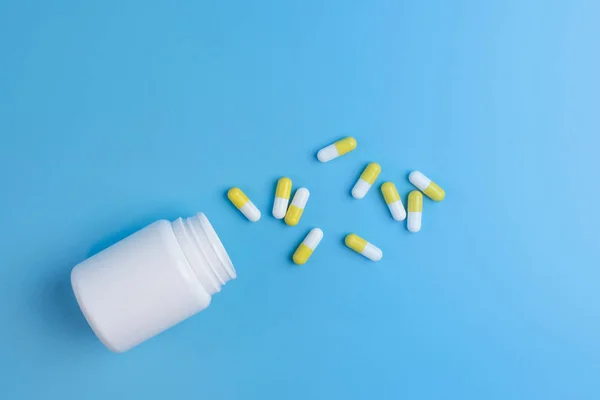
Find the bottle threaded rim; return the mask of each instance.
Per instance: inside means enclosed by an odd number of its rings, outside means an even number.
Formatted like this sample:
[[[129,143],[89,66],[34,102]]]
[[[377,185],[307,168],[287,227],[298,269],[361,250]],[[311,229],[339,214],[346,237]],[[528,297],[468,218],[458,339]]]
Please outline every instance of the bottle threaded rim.
[[[173,230],[191,268],[195,274],[203,288],[211,295],[220,291],[221,286],[230,280],[236,278],[236,273],[232,263],[224,247],[214,229],[203,212],[196,215],[185,219],[179,218],[172,223]]]

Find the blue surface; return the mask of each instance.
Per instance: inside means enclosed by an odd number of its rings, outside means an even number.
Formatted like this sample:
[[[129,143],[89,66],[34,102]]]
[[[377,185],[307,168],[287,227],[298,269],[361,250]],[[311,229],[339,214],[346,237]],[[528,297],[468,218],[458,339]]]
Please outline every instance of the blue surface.
[[[599,187],[600,5],[597,1],[313,1],[221,1],[151,2],[3,1],[0,5],[0,396],[4,399],[472,399],[600,399]],[[69,271],[76,263],[156,219],[190,215],[203,210],[219,232],[238,270],[239,278],[225,287],[208,310],[128,353],[113,355],[96,340],[77,308],[69,286]],[[395,181],[404,198],[410,189],[407,172],[419,168],[447,190],[443,203],[425,202],[423,232],[413,235],[390,217],[376,189],[360,202],[348,194],[362,167],[371,160],[383,166],[382,179]],[[312,196],[300,225],[291,229],[270,216],[274,184],[282,174],[311,189]],[[240,185],[264,213],[258,224],[249,223],[224,199],[227,187]],[[289,255],[312,226],[322,227],[326,238],[305,267],[293,267]],[[322,146],[350,133],[360,142],[356,152],[328,164],[318,164],[314,154]],[[353,231],[383,248],[383,262],[374,264],[343,247],[343,236]]]

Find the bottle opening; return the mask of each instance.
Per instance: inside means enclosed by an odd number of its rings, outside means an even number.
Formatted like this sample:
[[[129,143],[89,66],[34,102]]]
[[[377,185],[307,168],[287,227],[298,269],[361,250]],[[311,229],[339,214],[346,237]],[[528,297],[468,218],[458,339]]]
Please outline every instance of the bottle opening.
[[[221,286],[230,280],[236,278],[236,273],[232,263],[226,251],[214,229],[206,217],[203,213],[199,213],[195,216],[184,219],[180,218],[172,223],[173,229],[190,265],[202,285],[208,293],[213,294],[220,291]]]

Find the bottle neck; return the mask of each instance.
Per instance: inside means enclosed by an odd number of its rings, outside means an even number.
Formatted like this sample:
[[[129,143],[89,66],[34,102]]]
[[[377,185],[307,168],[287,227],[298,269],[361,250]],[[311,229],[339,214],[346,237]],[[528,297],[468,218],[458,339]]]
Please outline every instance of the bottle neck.
[[[216,233],[207,218],[203,213],[199,213],[195,216],[184,219],[180,218],[172,223],[173,230],[178,241],[191,267],[204,289],[211,295],[220,291],[221,286],[230,280],[236,278],[236,273],[232,263],[226,251]]]

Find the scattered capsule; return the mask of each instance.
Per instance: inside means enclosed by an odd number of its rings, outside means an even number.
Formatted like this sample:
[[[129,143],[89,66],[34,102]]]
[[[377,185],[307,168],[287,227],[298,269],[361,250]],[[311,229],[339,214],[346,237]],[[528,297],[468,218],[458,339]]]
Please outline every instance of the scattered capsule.
[[[430,198],[435,201],[440,201],[444,199],[445,195],[445,191],[439,186],[434,182],[418,171],[414,171],[409,174],[409,181],[426,195]]]
[[[407,227],[410,232],[419,232],[421,228],[422,218],[422,213],[423,197],[420,191],[414,190],[409,193],[408,200],[408,216]]]
[[[379,164],[375,163],[370,163],[363,171],[360,177],[354,186],[352,190],[352,196],[356,199],[363,199],[381,172],[381,168]]]
[[[284,220],[287,225],[292,226],[298,224],[302,215],[304,209],[309,198],[310,194],[309,190],[305,188],[299,188],[295,193],[290,206],[288,209]]]
[[[278,180],[275,196],[274,204],[272,214],[277,219],[283,219],[287,211],[288,206],[291,193],[292,186],[292,182],[288,177],[283,177]]]
[[[318,152],[317,157],[319,161],[324,163],[330,161],[351,151],[355,149],[357,145],[356,140],[352,137],[346,137],[322,149]]]
[[[360,237],[355,234],[350,234],[345,237],[345,242],[346,246],[373,261],[379,261],[382,257],[382,250],[368,242],[364,239]]]
[[[293,256],[293,262],[298,265],[305,264],[311,256],[313,252],[319,244],[323,237],[323,231],[318,228],[313,228],[308,234],[300,245],[295,252]]]
[[[387,204],[393,218],[397,221],[403,221],[406,217],[406,212],[401,199],[395,185],[391,182],[385,182],[381,187],[381,191]]]
[[[257,207],[251,202],[241,189],[237,188],[231,188],[228,192],[227,196],[232,203],[236,206],[249,221],[255,222],[259,220],[261,216],[261,214]]]

